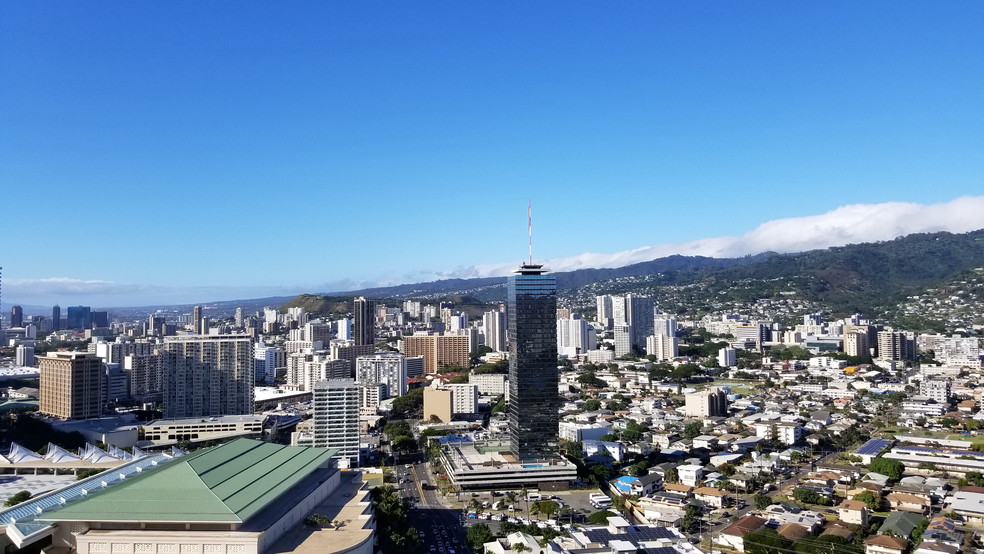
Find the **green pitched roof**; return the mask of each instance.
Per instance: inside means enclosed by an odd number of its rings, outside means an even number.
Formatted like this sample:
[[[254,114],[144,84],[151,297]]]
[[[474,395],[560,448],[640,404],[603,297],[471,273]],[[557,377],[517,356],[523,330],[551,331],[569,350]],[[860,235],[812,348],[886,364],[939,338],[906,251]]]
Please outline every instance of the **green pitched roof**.
[[[248,439],[238,439],[230,443],[189,454],[109,488],[99,491],[45,515],[44,519],[56,521],[139,521],[221,522],[240,523],[247,520],[318,468],[327,465],[334,451],[321,448],[285,446]]]

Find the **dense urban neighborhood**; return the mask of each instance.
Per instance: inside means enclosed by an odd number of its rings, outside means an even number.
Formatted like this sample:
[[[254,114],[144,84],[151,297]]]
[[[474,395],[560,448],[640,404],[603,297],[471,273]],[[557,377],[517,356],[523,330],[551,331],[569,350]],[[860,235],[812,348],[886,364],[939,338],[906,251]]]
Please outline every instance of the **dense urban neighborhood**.
[[[555,278],[540,266],[524,264],[509,281],[507,302],[483,302],[469,296],[415,299],[304,296],[250,313],[241,307],[158,308],[131,320],[81,305],[34,315],[15,305],[4,322],[6,402],[0,406],[7,508],[0,513],[6,549],[100,551],[100,532],[123,544],[170,543],[124,523],[135,520],[166,535],[176,524],[203,534],[221,532],[224,551],[297,551],[332,544],[332,551],[416,551],[439,554],[533,552],[785,553],[946,554],[976,551],[984,524],[984,451],[979,303],[980,268],[965,275],[943,295],[908,296],[905,315],[934,320],[941,330],[913,330],[858,314],[840,314],[794,292],[694,311],[665,311],[653,295],[636,292],[599,294],[576,307],[558,293]],[[197,474],[204,489],[186,493],[220,500],[198,517],[157,488],[183,471]],[[113,506],[140,498],[137,516],[112,515]],[[69,522],[81,522],[90,533],[67,535]],[[251,484],[247,492],[222,491],[233,482]],[[242,544],[245,529],[263,530]]]

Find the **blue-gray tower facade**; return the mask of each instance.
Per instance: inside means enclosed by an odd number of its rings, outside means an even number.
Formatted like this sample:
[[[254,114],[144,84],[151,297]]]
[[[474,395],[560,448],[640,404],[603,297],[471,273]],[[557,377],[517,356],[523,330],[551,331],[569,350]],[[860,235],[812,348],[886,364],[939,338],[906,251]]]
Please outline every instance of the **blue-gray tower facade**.
[[[559,378],[556,331],[557,294],[555,277],[547,274],[541,265],[523,264],[508,280],[507,314],[509,346],[509,387],[510,391],[508,429],[512,453],[520,460],[528,461],[557,458],[559,454],[558,442],[560,397],[558,390]]]

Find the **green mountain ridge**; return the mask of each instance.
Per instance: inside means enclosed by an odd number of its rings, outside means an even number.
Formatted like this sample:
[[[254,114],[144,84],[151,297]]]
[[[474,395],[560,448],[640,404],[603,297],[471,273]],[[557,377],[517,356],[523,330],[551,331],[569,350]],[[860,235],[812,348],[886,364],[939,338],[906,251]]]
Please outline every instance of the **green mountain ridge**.
[[[975,268],[984,266],[984,230],[960,234],[946,232],[914,234],[888,241],[856,244],[792,254],[765,253],[741,258],[720,259],[703,257],[673,256],[614,269],[587,269],[556,273],[561,297],[572,307],[592,309],[595,294],[632,292],[664,297],[667,291],[687,290],[687,301],[697,304],[713,304],[715,300],[729,299],[745,301],[791,294],[841,313],[862,313],[873,316],[891,311],[908,296],[930,288],[946,286],[947,281]],[[353,295],[365,295],[396,302],[410,298],[454,302],[457,308],[477,317],[488,303],[505,301],[504,278],[456,279],[357,291],[346,295],[301,295],[282,307],[299,305],[314,314],[348,313]],[[707,306],[683,306],[689,311]]]

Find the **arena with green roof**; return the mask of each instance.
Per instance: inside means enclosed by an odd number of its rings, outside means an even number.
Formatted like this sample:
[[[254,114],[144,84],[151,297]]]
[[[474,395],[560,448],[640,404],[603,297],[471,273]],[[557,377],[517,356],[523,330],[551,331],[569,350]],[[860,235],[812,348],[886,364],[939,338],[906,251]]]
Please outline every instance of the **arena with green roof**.
[[[286,446],[249,439],[238,439],[224,445],[200,450],[140,472],[38,515],[34,520],[51,525],[51,547],[82,553],[119,552],[164,552],[259,553],[273,551],[278,539],[295,529],[317,508],[326,505],[339,506],[331,497],[341,489],[348,490],[347,498],[360,498],[352,492],[351,481],[361,482],[360,473],[339,471],[331,462],[334,451],[322,448]],[[368,541],[371,553],[371,509],[367,502],[356,508],[354,518],[363,520],[367,536],[354,542]]]

